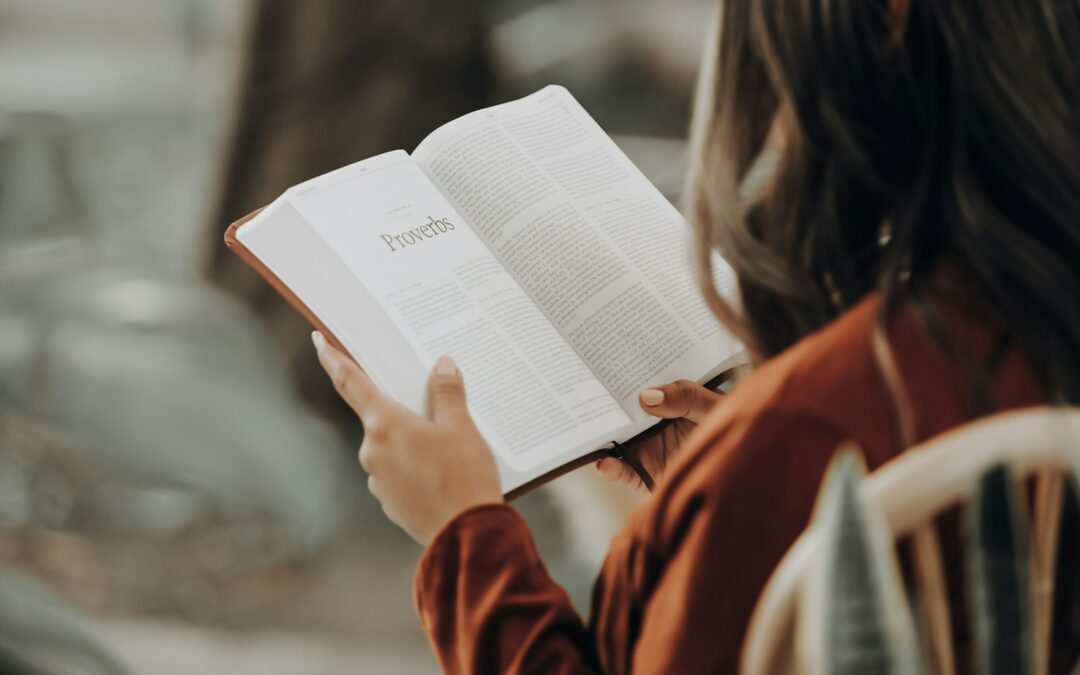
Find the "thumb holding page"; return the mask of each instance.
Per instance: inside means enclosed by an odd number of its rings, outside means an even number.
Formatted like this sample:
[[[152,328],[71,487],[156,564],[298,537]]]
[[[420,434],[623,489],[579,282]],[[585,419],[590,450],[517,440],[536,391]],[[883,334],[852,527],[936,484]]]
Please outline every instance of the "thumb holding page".
[[[725,396],[690,380],[678,380],[670,383],[645,389],[639,393],[639,404],[649,415],[673,421],[659,427],[644,439],[626,446],[626,452],[631,453],[653,480],[659,483],[670,460],[678,452],[683,441],[690,431]],[[606,456],[597,462],[596,467],[600,474],[608,480],[625,485],[643,493],[649,491],[636,470],[624,461]]]
[[[723,394],[711,390],[693,381],[682,379],[671,383],[642,390],[639,395],[639,400],[644,411],[653,416],[666,419],[676,419],[683,418],[698,424],[718,401],[723,398]]]
[[[427,413],[429,418],[435,421],[453,421],[468,416],[464,383],[461,372],[450,357],[446,355],[439,357],[429,378],[428,389]]]

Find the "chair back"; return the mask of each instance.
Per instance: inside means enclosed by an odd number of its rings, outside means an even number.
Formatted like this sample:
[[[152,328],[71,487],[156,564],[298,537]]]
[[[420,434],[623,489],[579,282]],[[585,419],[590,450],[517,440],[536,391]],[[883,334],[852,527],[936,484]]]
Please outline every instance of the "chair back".
[[[893,542],[910,536],[912,576],[920,606],[918,625],[924,658],[940,675],[952,675],[956,669],[945,577],[935,517],[959,505],[971,506],[988,474],[997,469],[1008,472],[1013,481],[1034,485],[1028,528],[1029,567],[1023,576],[1029,584],[1032,664],[1031,672],[1042,675],[1048,671],[1056,557],[1063,500],[1069,475],[1080,477],[1080,408],[1043,407],[999,414],[957,428],[909,449],[856,483],[860,507],[882,522],[889,539],[889,555],[895,557]],[[756,606],[743,647],[740,671],[745,675],[825,671],[813,663],[806,635],[820,634],[826,618],[805,613],[814,596],[809,580],[820,562],[831,554],[826,543],[836,546],[836,537],[829,538],[820,519],[837,459],[826,476],[813,522],[793,545],[772,574]],[[921,673],[926,663],[914,664]],[[912,616],[904,598],[905,614]]]

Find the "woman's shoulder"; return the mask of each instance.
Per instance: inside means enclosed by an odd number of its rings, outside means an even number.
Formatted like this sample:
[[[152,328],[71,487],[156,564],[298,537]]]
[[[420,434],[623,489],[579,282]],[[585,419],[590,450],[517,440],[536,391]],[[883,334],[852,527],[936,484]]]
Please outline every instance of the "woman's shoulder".
[[[881,308],[881,297],[874,293],[827,325],[756,368],[694,431],[667,472],[655,499],[643,511],[649,536],[663,542],[662,532],[681,532],[682,521],[704,510],[721,519],[733,509],[761,509],[800,527],[805,524],[824,470],[839,444],[853,440],[862,450],[871,471],[901,452],[894,400],[875,358],[874,335]],[[906,305],[890,315],[885,335],[896,362],[917,438],[929,438],[971,418],[973,413],[963,365],[950,358],[929,335],[916,310]],[[1003,409],[1039,404],[1045,398],[1026,358],[1015,345],[1000,352],[990,380],[994,408]],[[947,323],[958,344],[975,362],[990,363],[999,349],[1001,331],[958,302],[937,299],[934,309]]]
[[[639,514],[647,523],[648,537],[660,543],[679,528],[678,523],[701,509],[725,511],[779,506],[802,525],[808,500],[815,495],[820,476],[837,446],[845,440],[855,440],[866,450],[871,466],[885,461],[893,450],[893,424],[890,404],[876,368],[871,339],[881,301],[872,295],[825,327],[755,369],[721,402],[688,438],[651,504]]]
[[[832,428],[836,433],[872,441],[866,432],[874,428],[888,433],[869,435],[882,437],[892,433],[891,406],[873,352],[872,338],[880,307],[880,297],[870,296],[826,326],[759,366],[706,418],[688,441],[686,459],[703,461],[711,446],[767,442],[778,437],[797,444],[798,438],[789,438],[791,427],[811,426]]]

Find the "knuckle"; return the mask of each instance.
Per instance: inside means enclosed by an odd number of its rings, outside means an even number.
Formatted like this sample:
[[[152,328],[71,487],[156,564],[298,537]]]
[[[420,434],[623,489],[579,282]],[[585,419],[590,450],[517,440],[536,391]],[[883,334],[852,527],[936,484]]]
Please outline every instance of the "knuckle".
[[[686,379],[679,379],[673,383],[676,396],[684,402],[689,403],[696,397],[697,389],[697,383]]]
[[[386,420],[385,415],[379,414],[372,414],[363,422],[364,438],[371,443],[382,443],[388,440],[390,426]]]
[[[372,450],[370,444],[365,443],[361,445],[358,455],[359,462],[362,468],[370,474],[372,472],[374,464]]]
[[[677,379],[674,383],[679,392],[685,394],[692,394],[697,391],[699,385],[694,381],[686,379]]]
[[[675,383],[679,406],[684,416],[689,415],[700,410],[702,403],[699,390],[699,386],[696,382],[684,379],[679,379]]]
[[[463,384],[458,378],[437,378],[432,382],[431,389],[433,394],[438,395],[455,395],[463,393],[464,389]]]
[[[365,438],[368,439],[371,443],[380,444],[387,442],[389,433],[385,426],[376,424],[373,424],[365,427],[364,432]]]

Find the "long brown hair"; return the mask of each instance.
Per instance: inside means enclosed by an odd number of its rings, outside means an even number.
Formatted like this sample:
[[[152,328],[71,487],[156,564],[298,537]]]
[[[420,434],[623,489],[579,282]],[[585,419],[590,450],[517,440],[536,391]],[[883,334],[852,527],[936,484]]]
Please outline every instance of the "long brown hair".
[[[779,352],[876,290],[883,294],[885,311],[910,302],[943,342],[949,339],[926,297],[944,260],[961,268],[985,305],[1032,361],[1042,382],[1057,401],[1080,402],[1080,58],[1080,1],[1065,0],[723,0],[714,69],[699,106],[699,150],[691,190],[690,214],[697,234],[699,278],[710,305],[760,359]],[[740,189],[775,126],[784,138],[772,177],[755,199],[740,199]],[[737,272],[740,297],[735,305],[724,300],[713,286],[708,255],[715,248]]]

